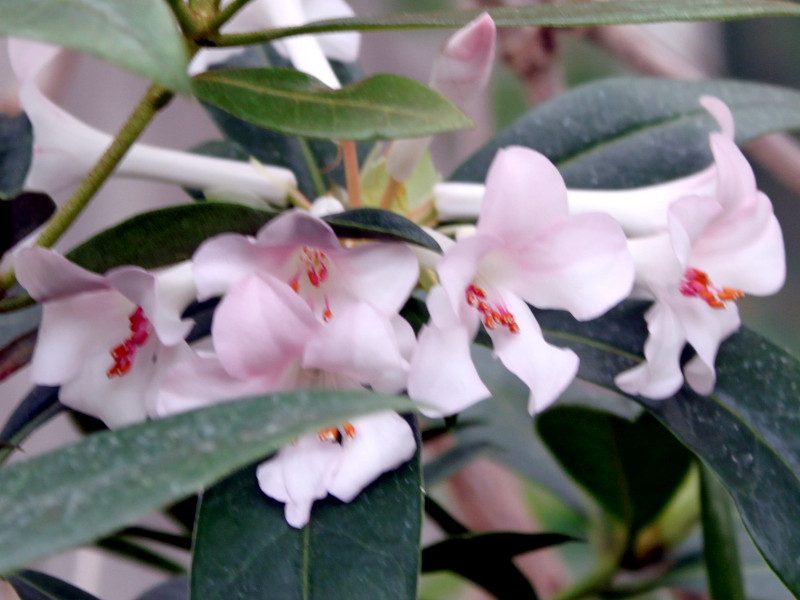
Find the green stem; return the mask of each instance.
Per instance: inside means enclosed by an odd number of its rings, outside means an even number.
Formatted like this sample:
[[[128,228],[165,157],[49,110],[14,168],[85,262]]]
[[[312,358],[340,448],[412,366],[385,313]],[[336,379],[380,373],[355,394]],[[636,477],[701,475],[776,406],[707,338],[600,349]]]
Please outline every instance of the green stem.
[[[225,23],[235,15],[241,8],[247,4],[250,0],[235,0],[218,13],[215,19],[210,22],[208,30],[215,32]]]
[[[191,38],[195,35],[197,28],[195,21],[190,10],[182,0],[166,0],[176,18],[182,30],[186,36]]]
[[[310,176],[312,181],[315,193],[318,197],[324,195],[326,191],[325,183],[316,160],[306,139],[302,138],[298,138],[302,153],[308,167]]]
[[[67,201],[56,213],[36,241],[36,246],[51,247],[69,227],[80,214],[105,181],[112,173],[125,154],[159,110],[165,106],[173,97],[173,93],[157,84],[152,84],[110,145],[92,169],[75,190]],[[0,276],[0,288],[9,290],[16,282],[15,273],[11,270]]]

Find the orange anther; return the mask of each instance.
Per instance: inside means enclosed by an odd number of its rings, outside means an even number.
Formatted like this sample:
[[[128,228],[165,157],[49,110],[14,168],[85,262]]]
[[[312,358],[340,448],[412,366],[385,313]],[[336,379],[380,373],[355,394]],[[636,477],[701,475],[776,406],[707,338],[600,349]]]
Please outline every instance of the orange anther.
[[[356,431],[354,426],[349,422],[345,422],[343,425],[343,429],[345,434],[351,439],[355,437]]]

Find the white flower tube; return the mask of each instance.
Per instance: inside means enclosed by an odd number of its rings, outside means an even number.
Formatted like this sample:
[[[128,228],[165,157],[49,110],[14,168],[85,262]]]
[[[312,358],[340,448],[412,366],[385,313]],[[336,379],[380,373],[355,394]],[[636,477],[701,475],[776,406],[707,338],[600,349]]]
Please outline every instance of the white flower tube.
[[[26,189],[44,191],[53,194],[72,188],[86,175],[112,141],[111,136],[89,126],[49,100],[36,85],[37,76],[57,54],[51,46],[12,39],[9,43],[9,53],[14,71],[21,83],[20,96],[21,104],[32,125],[34,137],[32,162],[24,185]],[[281,206],[285,205],[288,191],[296,187],[296,178],[289,169],[205,156],[141,144],[134,144],[123,159],[115,172],[116,176],[164,181],[221,195],[228,194],[238,199],[261,199]]]

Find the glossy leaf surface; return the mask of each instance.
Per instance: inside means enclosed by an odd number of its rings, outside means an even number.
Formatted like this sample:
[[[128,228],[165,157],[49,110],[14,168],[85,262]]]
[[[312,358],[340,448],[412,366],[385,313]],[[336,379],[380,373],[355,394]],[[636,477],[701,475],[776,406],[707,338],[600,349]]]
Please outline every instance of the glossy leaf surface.
[[[247,464],[268,454],[300,435],[363,413],[396,408],[409,410],[411,403],[406,399],[383,396],[360,390],[305,390],[236,401],[177,416],[89,436],[81,442],[7,467],[0,474],[0,573],[6,573],[33,560],[94,539],[129,524],[140,516],[194,493]]]
[[[700,95],[712,95],[724,100],[732,110],[736,125],[736,141],[740,144],[770,132],[800,128],[800,92],[771,85],[734,81],[680,81],[642,78],[605,80],[579,87],[531,111],[516,121],[457,169],[450,180],[483,182],[491,159],[499,148],[511,145],[527,146],[542,152],[556,164],[570,188],[612,189],[644,186],[687,175],[702,169],[712,162],[707,133],[719,127],[699,102]]]
[[[189,88],[186,68],[188,57],[176,23],[166,3],[161,0],[138,0],[134,2],[120,2],[116,0],[73,0],[66,2],[59,0],[0,0],[0,35],[22,37],[48,42],[91,54],[179,92],[186,92]]]
[[[394,472],[385,474],[349,503],[344,504],[330,497],[314,504],[309,524],[301,530],[292,528],[285,521],[283,504],[266,497],[256,485],[255,467],[249,467],[204,493],[201,502],[195,544],[191,599],[203,600],[256,598],[267,588],[274,598],[324,598],[331,600],[371,600],[375,598],[415,599],[419,561],[419,540],[422,512],[421,473],[418,456]]]
[[[274,131],[304,137],[349,140],[381,139],[423,136],[471,126],[471,122],[450,102],[426,86],[407,78],[386,74],[377,75],[338,90],[331,90],[315,79],[303,73],[288,69],[253,69],[214,70],[192,78],[194,92],[202,100],[247,121]]]

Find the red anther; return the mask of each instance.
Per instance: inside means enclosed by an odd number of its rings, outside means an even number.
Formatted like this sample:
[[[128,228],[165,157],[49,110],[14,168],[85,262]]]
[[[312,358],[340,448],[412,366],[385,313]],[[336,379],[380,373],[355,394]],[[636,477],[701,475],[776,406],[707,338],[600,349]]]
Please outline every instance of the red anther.
[[[116,376],[120,376],[124,375],[129,372],[132,366],[132,362],[126,358],[121,358],[116,360],[115,364],[107,371],[107,376],[110,378]]]
[[[149,338],[149,332],[145,329],[140,329],[132,334],[132,335],[129,339],[130,342],[136,346],[141,346],[145,344]]]
[[[131,349],[127,343],[124,343],[117,346],[110,351],[112,357],[115,361],[119,361],[120,359],[128,357],[131,353]]]
[[[356,432],[355,427],[349,422],[344,422],[343,425],[343,429],[346,436],[352,439],[355,438]]]
[[[295,275],[293,279],[289,282],[290,287],[292,288],[295,293],[299,293],[299,276]]]
[[[327,427],[318,431],[318,439],[323,442],[339,442],[341,438],[341,435],[337,427]]]
[[[319,287],[320,283],[319,277],[316,271],[312,266],[307,271],[308,278],[311,284],[315,287]]]
[[[320,282],[326,282],[328,275],[328,270],[324,262],[320,260],[319,265],[319,270],[318,274]],[[321,256],[324,257],[324,254],[320,253]]]
[[[467,304],[475,308],[481,316],[483,324],[486,329],[492,330],[498,325],[506,327],[510,333],[519,333],[519,328],[515,321],[514,317],[502,304],[492,305],[487,299],[487,295],[484,290],[471,283],[465,290],[465,296]]]
[[[735,301],[743,297],[744,293],[740,290],[727,287],[720,289],[712,285],[710,279],[706,273],[697,269],[690,268],[686,270],[684,278],[679,284],[679,291],[686,296],[693,296],[701,298],[711,307],[717,309],[725,308],[725,302]]]

